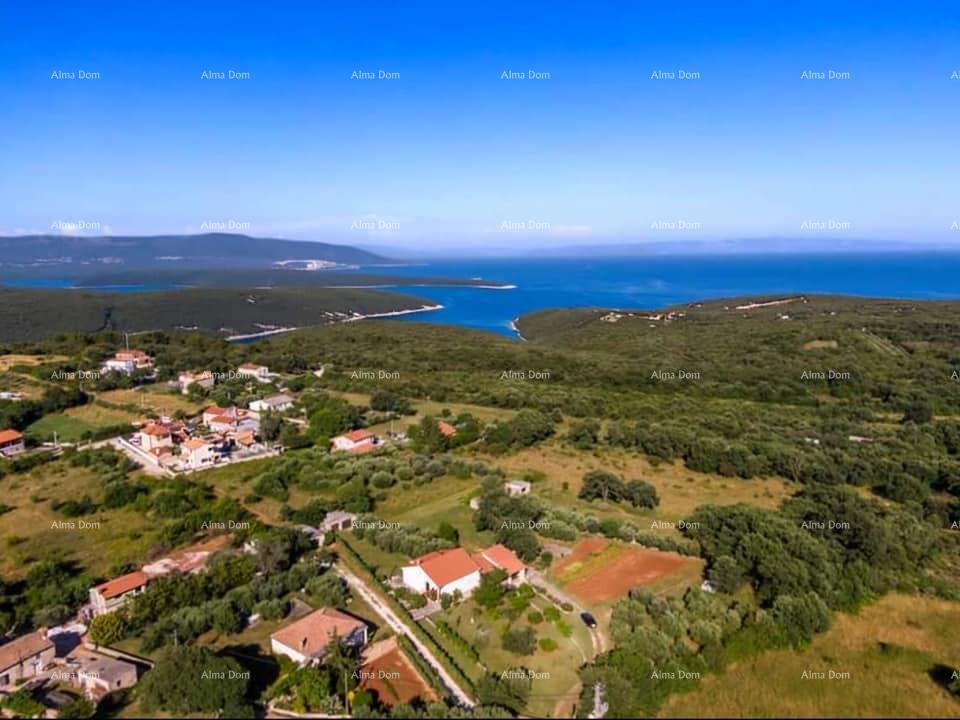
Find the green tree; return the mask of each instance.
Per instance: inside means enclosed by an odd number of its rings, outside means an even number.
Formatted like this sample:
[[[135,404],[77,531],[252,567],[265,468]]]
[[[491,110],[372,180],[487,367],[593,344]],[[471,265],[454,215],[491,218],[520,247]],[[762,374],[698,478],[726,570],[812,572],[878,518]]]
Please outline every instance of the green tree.
[[[205,713],[209,714],[216,713],[225,717],[252,717],[252,708],[247,698],[248,674],[236,660],[216,655],[210,649],[203,646],[180,645],[166,648],[158,654],[154,668],[144,676],[137,688],[144,712],[162,711],[182,714]]]
[[[126,615],[122,608],[114,612],[99,615],[93,618],[89,626],[89,632],[91,640],[98,645],[109,646],[125,638],[129,630],[129,625]]]

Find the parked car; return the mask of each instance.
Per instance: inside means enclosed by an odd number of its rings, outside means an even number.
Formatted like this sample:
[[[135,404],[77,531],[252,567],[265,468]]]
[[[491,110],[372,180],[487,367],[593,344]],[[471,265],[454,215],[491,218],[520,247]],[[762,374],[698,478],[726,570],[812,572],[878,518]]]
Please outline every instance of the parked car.
[[[591,629],[596,629],[598,624],[594,616],[587,612],[581,612],[580,617],[586,626]]]

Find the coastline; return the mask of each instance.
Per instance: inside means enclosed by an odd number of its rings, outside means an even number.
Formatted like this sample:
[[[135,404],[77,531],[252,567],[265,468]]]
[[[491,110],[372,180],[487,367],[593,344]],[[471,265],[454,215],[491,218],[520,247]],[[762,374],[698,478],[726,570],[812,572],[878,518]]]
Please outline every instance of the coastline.
[[[400,316],[415,313],[433,311],[443,309],[443,305],[426,305],[416,308],[381,313],[357,314],[340,319],[330,324],[335,324],[360,321],[366,319]],[[227,342],[246,342],[269,336],[291,332],[300,329],[299,327],[283,327],[254,333],[232,335],[225,338]]]
[[[439,303],[434,305],[424,305],[418,308],[380,313],[373,313],[365,315],[359,313],[344,319],[340,322],[353,322],[365,319],[400,316],[422,312],[441,310],[444,306]]]

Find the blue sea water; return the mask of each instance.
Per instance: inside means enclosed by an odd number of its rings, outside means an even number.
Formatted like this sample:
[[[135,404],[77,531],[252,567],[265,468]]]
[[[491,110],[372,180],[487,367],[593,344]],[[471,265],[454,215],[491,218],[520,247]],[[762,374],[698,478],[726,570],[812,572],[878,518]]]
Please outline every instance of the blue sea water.
[[[516,285],[514,290],[493,290],[458,287],[418,287],[407,290],[443,305],[443,310],[403,316],[398,320],[449,323],[512,335],[511,321],[520,315],[545,308],[572,307],[598,307],[656,309],[679,303],[732,296],[792,293],[818,293],[922,299],[960,299],[960,252],[837,255],[711,256],[606,258],[596,259],[498,259],[439,261],[424,265],[390,269],[390,273],[484,279]]]
[[[520,315],[542,309],[565,307],[597,307],[652,309],[685,302],[732,296],[795,293],[821,293],[921,299],[960,299],[960,251],[916,253],[737,256],[696,256],[605,258],[526,258],[438,260],[398,267],[362,268],[358,271],[421,277],[476,278],[516,286],[507,290],[470,287],[403,286],[391,289],[424,297],[444,306],[442,310],[398,316],[397,321],[446,323],[512,335],[511,322]],[[22,287],[64,288],[72,286],[74,281],[60,277],[8,283]],[[112,287],[112,291],[138,291],[170,289],[162,285]]]

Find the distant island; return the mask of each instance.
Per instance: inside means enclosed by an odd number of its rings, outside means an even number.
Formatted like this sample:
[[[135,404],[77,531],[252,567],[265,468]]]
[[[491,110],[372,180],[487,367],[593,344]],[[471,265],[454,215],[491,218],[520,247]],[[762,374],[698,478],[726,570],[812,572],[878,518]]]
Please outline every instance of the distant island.
[[[0,237],[0,277],[35,276],[54,273],[88,274],[117,269],[138,270],[172,269],[184,264],[193,269],[268,268],[284,263],[304,269],[344,266],[363,266],[390,263],[390,259],[352,246],[272,238],[261,238],[229,233],[207,233],[192,235],[114,236],[27,235]]]
[[[243,339],[274,334],[298,328],[432,310],[440,307],[426,299],[404,294],[353,288],[308,288],[234,289],[189,288],[169,291],[130,293],[93,292],[82,290],[42,290],[0,289],[0,342],[44,339],[55,335],[107,331],[133,332],[150,331],[187,331],[233,339]]]

